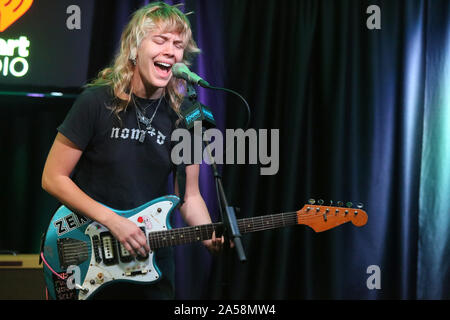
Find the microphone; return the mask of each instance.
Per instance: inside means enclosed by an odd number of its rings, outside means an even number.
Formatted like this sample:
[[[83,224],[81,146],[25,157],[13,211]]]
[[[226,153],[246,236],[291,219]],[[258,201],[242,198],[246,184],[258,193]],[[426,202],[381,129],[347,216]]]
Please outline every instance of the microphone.
[[[191,130],[194,126],[194,121],[201,121],[204,128],[208,129],[216,127],[216,123],[212,113],[210,109],[202,104],[197,102],[190,107],[180,112],[183,121],[186,127],[186,129]]]
[[[208,88],[210,87],[209,83],[202,79],[201,77],[194,73],[190,71],[188,67],[185,64],[181,63],[177,63],[172,66],[172,73],[176,78],[180,78],[185,80],[191,83],[202,86],[203,87]]]

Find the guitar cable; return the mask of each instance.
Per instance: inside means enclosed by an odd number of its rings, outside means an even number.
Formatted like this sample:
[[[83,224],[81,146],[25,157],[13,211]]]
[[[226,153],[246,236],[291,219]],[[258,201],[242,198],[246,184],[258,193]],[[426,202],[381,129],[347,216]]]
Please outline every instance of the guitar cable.
[[[53,270],[47,262],[44,256],[43,252],[41,252],[40,256],[42,261],[43,261],[49,270],[59,278],[62,280],[66,280],[67,279],[63,277]],[[45,288],[45,294],[46,300],[49,300],[48,295],[48,289],[46,285]]]
[[[50,271],[54,274],[59,278],[62,280],[67,280],[65,279],[67,278],[63,277],[55,271],[50,266],[47,262],[44,257],[43,252],[41,252],[41,256],[40,254],[42,260]]]

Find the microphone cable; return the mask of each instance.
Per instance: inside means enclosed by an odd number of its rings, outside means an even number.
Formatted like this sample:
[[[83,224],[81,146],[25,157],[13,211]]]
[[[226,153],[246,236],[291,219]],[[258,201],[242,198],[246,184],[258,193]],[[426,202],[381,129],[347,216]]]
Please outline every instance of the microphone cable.
[[[217,87],[215,87],[210,85],[206,87],[213,90],[218,90],[228,92],[233,94],[239,97],[244,103],[246,107],[247,115],[247,120],[244,131],[248,129],[250,124],[251,118],[251,111],[248,102],[240,94],[233,90],[227,88]]]

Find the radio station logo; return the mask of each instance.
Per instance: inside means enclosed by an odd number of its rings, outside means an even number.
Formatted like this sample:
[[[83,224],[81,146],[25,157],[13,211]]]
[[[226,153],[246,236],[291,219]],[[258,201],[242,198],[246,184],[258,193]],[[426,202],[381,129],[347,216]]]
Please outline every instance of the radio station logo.
[[[6,77],[10,75],[17,78],[22,77],[29,71],[29,65],[26,58],[29,56],[29,50],[30,42],[26,36],[21,36],[15,39],[5,39],[0,36],[0,75]],[[34,0],[0,0],[0,32],[4,31],[13,24],[28,11]]]
[[[0,32],[2,32],[15,22],[32,6],[33,0],[0,0]]]

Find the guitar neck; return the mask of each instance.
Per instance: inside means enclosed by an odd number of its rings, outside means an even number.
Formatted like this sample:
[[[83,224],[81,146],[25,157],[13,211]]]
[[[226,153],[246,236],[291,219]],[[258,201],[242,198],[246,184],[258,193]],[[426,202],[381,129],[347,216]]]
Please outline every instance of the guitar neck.
[[[151,248],[154,249],[191,243],[199,241],[207,240],[212,238],[212,234],[215,230],[217,234],[223,234],[223,222],[196,226],[186,227],[149,233],[149,243]],[[290,226],[298,224],[296,212],[289,212],[288,213],[284,213],[248,218],[240,219],[236,220],[241,234],[277,228]]]

